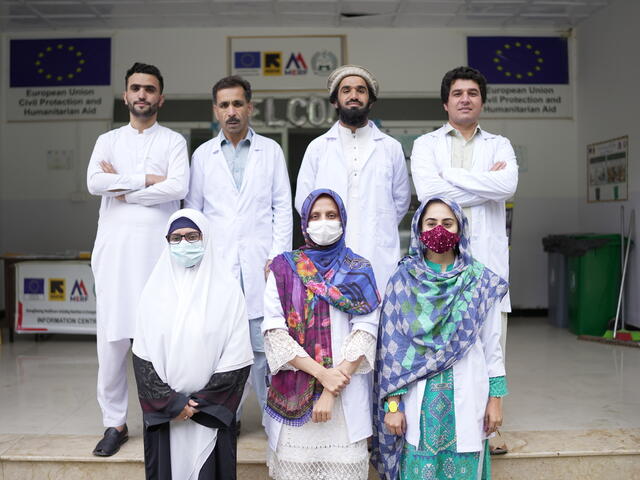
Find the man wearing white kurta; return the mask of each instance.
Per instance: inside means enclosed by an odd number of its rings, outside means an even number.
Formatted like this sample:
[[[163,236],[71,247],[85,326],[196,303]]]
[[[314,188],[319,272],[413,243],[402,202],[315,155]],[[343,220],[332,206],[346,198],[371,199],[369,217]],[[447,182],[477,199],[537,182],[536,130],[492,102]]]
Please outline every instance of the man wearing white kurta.
[[[158,110],[164,102],[162,78],[157,68],[151,65],[136,63],[127,73],[124,101],[130,112],[130,124],[101,135],[96,142],[88,167],[87,182],[89,193],[102,197],[99,215],[98,229],[92,256],[92,269],[94,274],[97,304],[97,348],[99,364],[97,394],[106,430],[103,438],[96,447],[94,454],[100,456],[112,456],[127,439],[126,421],[128,400],[127,369],[127,356],[135,330],[136,309],[141,292],[148,277],[164,247],[163,240],[166,223],[171,214],[179,208],[180,201],[187,193],[189,176],[188,155],[185,140],[181,135],[156,123]]]
[[[193,155],[189,193],[184,206],[202,211],[210,222],[217,254],[228,262],[243,288],[247,304],[254,361],[251,371],[251,382],[262,408],[266,401],[266,383],[267,367],[261,330],[266,268],[270,260],[280,253],[291,249],[292,235],[292,214],[290,184],[286,164],[282,150],[277,143],[254,132],[248,125],[252,111],[250,83],[239,76],[221,78],[213,87],[213,110],[222,130],[218,135],[198,148]]]
[[[403,150],[399,142],[379,130],[368,118],[369,112],[378,95],[378,83],[371,73],[363,67],[352,65],[345,65],[334,70],[327,79],[331,103],[336,107],[339,119],[328,132],[313,140],[306,150],[298,176],[295,205],[298,212],[309,193],[318,188],[328,188],[339,194],[345,203],[349,221],[346,232],[346,243],[351,249],[369,260],[372,264],[378,287],[382,293],[400,258],[400,246],[398,225],[408,210],[411,193]]]
[[[459,67],[446,73],[441,84],[441,99],[448,116],[448,123],[439,129],[421,136],[414,143],[411,159],[412,175],[419,201],[432,196],[443,196],[455,201],[462,207],[469,221],[471,238],[470,244],[472,256],[485,265],[507,281],[509,277],[509,249],[506,231],[506,218],[505,201],[514,195],[518,180],[518,168],[514,151],[508,139],[482,130],[478,123],[486,97],[486,80],[480,72],[470,67]],[[508,293],[495,313],[502,312],[501,346],[504,356],[506,344],[507,312],[511,311],[510,297]]]

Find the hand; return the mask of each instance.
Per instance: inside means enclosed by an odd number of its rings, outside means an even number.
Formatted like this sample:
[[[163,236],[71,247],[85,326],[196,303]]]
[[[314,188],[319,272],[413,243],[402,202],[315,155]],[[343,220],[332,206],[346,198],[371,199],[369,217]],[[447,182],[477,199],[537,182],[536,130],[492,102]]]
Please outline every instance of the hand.
[[[490,169],[490,171],[497,171],[505,169],[507,165],[507,163],[503,161],[499,161],[499,162],[494,163]]]
[[[329,392],[325,389],[320,396],[313,406],[312,415],[312,421],[315,423],[319,423],[326,422],[331,420],[331,415],[332,411],[335,401],[335,397]]]
[[[199,412],[195,407],[199,404],[190,398],[187,404],[180,413],[180,414],[173,419],[176,421],[185,421],[191,418],[195,414]]]
[[[147,187],[164,181],[167,178],[164,176],[152,174],[146,174],[145,177],[145,184]]]
[[[500,426],[502,426],[503,417],[502,406],[502,398],[496,397],[489,397],[484,417],[484,429],[487,436],[497,431]]]
[[[265,281],[266,281],[270,272],[270,266],[273,260],[274,259],[268,259],[264,267],[264,271]]]
[[[321,383],[325,389],[335,396],[337,396],[340,392],[350,381],[350,375],[346,375],[336,368],[325,368],[317,378]]]
[[[114,198],[118,200],[126,203],[126,199],[124,194],[122,194],[117,196]]]
[[[384,423],[387,429],[391,434],[400,436],[405,434],[406,430],[406,418],[404,412],[398,411],[393,413],[391,412],[386,412],[384,419]]]
[[[117,172],[113,165],[109,162],[105,161],[100,161],[99,164],[102,169],[104,173],[117,174]]]

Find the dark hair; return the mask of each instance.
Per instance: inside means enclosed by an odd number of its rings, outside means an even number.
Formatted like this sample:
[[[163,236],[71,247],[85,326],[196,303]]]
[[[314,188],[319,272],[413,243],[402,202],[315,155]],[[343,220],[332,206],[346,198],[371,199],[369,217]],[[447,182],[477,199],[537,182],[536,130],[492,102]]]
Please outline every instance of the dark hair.
[[[418,228],[420,229],[426,212],[431,205],[437,204],[441,204],[451,210],[453,214],[453,218],[455,219],[459,229],[463,228],[461,224],[450,205],[449,205],[444,201],[440,199],[430,199],[425,205],[421,213],[418,224]]]
[[[232,75],[223,78],[216,82],[212,88],[212,95],[214,105],[216,102],[216,97],[219,90],[230,88],[238,87],[242,87],[244,91],[244,95],[247,102],[250,102],[252,95],[251,86],[249,82],[240,76],[236,75]]]
[[[140,73],[147,74],[155,76],[158,80],[160,87],[160,93],[163,93],[164,83],[163,78],[158,68],[153,65],[137,62],[126,72],[125,81],[125,91],[128,87],[128,80],[130,76],[136,73]]]
[[[364,77],[359,77],[364,79],[366,84],[369,97],[369,105],[377,101],[377,97],[373,91]],[[338,92],[340,85],[346,76],[338,84],[334,90],[330,94],[329,101],[332,105],[337,102]],[[359,75],[352,75],[347,76],[360,76]]]
[[[473,68],[466,66],[461,66],[448,71],[443,77],[441,85],[441,99],[443,104],[447,104],[449,97],[451,84],[458,79],[466,79],[471,80],[477,83],[480,90],[482,102],[485,103],[487,94],[487,81],[483,74],[479,71]]]

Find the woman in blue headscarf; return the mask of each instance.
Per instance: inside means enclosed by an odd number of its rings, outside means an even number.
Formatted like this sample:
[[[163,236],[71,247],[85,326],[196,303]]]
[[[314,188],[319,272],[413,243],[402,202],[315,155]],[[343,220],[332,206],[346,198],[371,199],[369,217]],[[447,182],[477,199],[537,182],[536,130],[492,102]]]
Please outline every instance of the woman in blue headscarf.
[[[320,189],[312,192],[305,201],[301,211],[302,230],[306,245],[300,249],[284,253],[274,258],[265,291],[263,330],[265,337],[265,352],[272,376],[267,396],[265,427],[269,440],[268,463],[270,475],[277,480],[366,480],[369,462],[367,439],[371,434],[371,375],[375,357],[379,297],[371,264],[345,246],[346,212],[341,198],[332,190]]]
[[[373,461],[382,477],[388,480],[424,478],[435,479],[475,480],[490,477],[487,439],[502,423],[501,397],[507,393],[503,360],[499,341],[501,324],[499,314],[494,307],[507,292],[508,286],[505,281],[471,257],[469,250],[468,224],[461,207],[444,197],[424,200],[413,217],[409,255],[402,259],[387,286],[381,314],[374,381],[374,409]]]

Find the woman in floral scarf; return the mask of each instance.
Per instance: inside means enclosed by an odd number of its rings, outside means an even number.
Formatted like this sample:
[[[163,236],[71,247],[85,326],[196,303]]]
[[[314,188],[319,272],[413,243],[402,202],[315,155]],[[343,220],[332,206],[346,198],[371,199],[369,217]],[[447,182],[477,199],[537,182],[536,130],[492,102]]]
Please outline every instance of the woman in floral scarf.
[[[274,258],[265,291],[264,321],[261,328],[265,336],[265,351],[272,375],[267,398],[265,427],[269,438],[268,464],[270,475],[277,480],[321,479],[352,480],[366,479],[368,471],[367,439],[371,434],[371,375],[375,354],[379,299],[371,264],[345,246],[346,212],[341,198],[332,190],[320,189],[311,193],[305,201],[301,213],[302,230],[306,245],[300,249],[284,253]]]
[[[388,480],[425,478],[434,479],[477,480],[490,477],[489,460],[486,438],[495,432],[502,422],[501,397],[507,393],[504,367],[500,345],[500,316],[494,307],[507,291],[507,283],[470,256],[467,219],[456,202],[441,198],[432,198],[423,202],[413,217],[410,253],[403,259],[387,285],[380,322],[374,389],[374,411],[373,460],[382,478]]]

